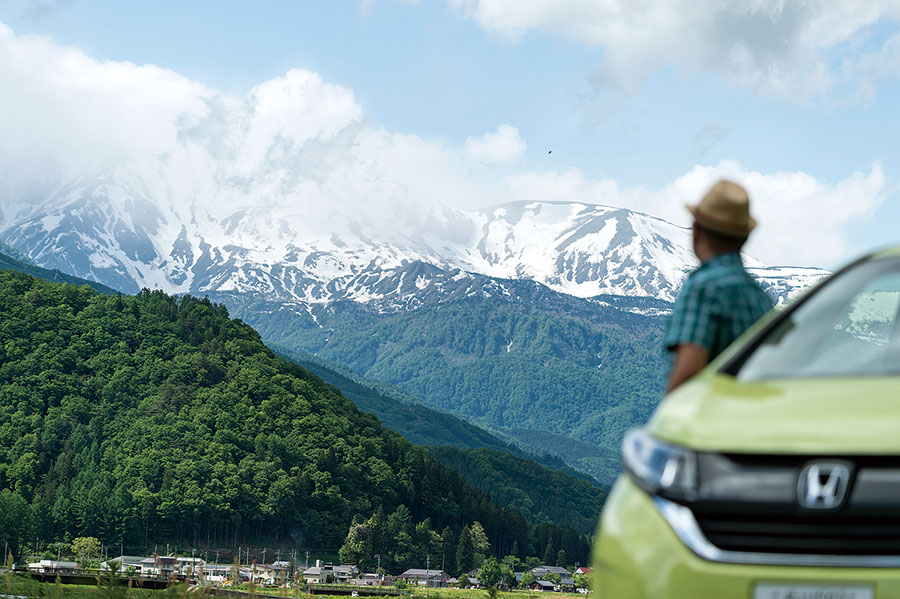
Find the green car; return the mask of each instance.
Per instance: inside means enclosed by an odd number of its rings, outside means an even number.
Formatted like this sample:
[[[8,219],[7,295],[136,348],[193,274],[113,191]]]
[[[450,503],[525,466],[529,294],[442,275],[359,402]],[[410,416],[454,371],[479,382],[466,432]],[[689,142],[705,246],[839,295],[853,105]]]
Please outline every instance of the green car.
[[[622,444],[626,474],[619,478],[607,501],[596,540],[594,592],[597,598],[832,599],[900,598],[900,252],[899,248],[869,255],[834,274],[783,311],[770,313],[695,378],[665,398],[646,427],[629,433]]]

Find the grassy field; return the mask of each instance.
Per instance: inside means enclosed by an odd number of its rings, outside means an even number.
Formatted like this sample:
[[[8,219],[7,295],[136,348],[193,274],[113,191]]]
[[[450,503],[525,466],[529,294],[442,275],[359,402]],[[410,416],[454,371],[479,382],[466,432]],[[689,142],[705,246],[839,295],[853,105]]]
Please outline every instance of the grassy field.
[[[1,599],[33,598],[42,599],[196,599],[201,595],[199,588],[186,585],[173,586],[163,590],[151,590],[112,585],[102,580],[100,585],[68,585],[38,582],[25,577],[8,575],[0,581],[0,595],[5,596]],[[488,599],[488,593],[483,590],[453,589],[409,589],[402,592],[401,599]],[[256,595],[268,595],[289,598],[348,599],[348,596],[308,595],[302,591],[290,589],[250,587],[245,584],[246,588],[238,589]],[[497,599],[585,599],[585,595],[574,593],[544,593],[533,591],[515,590],[513,591],[500,591],[497,595]]]

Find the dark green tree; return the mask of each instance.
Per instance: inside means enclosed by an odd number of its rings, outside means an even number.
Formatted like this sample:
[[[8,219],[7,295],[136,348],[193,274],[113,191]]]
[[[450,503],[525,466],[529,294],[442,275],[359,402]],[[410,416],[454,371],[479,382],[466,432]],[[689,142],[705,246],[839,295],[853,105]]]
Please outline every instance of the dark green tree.
[[[566,557],[566,553],[565,549],[560,549],[557,554],[556,566],[562,567],[566,567],[567,565]]]
[[[461,573],[466,573],[473,569],[474,551],[471,538],[469,525],[463,527],[459,537],[456,553],[456,564],[457,570]]]
[[[554,546],[552,537],[548,539],[547,544],[543,553],[543,564],[550,565],[556,563],[557,553]]]

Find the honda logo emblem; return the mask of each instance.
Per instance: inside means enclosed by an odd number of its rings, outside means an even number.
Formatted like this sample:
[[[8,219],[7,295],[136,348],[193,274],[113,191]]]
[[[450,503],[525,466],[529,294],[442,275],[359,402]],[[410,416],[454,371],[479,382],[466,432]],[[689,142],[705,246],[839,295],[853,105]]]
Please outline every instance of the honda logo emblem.
[[[801,506],[808,509],[835,509],[842,505],[847,494],[850,482],[850,467],[842,463],[835,463],[815,462],[805,466],[800,473],[797,486],[798,500]]]

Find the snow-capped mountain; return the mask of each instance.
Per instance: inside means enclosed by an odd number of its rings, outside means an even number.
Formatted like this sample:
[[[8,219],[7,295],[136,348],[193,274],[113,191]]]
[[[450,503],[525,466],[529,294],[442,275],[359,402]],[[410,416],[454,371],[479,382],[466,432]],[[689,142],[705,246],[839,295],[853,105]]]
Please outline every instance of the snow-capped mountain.
[[[346,299],[367,304],[393,296],[395,308],[411,305],[408,298],[427,289],[433,294],[441,282],[479,275],[500,279],[532,280],[572,296],[623,295],[673,300],[684,276],[695,264],[688,230],[652,216],[624,209],[583,203],[517,202],[477,211],[465,211],[428,203],[327,202],[311,187],[305,196],[302,183],[285,194],[282,181],[233,182],[226,177],[196,177],[181,171],[175,161],[113,171],[68,182],[40,203],[2,205],[0,239],[24,251],[40,265],[61,270],[130,292],[145,287],[197,294],[245,292],[308,306]],[[826,274],[822,269],[768,267],[746,256],[747,267],[781,300]]]

